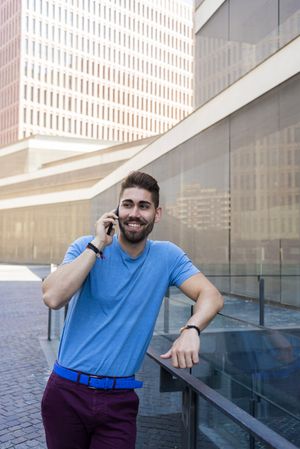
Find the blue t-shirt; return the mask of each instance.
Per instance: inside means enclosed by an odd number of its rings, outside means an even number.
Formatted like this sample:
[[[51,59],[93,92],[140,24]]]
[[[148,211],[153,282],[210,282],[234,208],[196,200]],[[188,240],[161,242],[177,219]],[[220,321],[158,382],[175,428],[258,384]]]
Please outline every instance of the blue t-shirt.
[[[106,247],[104,251],[104,259],[97,259],[81,288],[71,299],[63,331],[59,350],[58,361],[61,365],[69,368],[97,375],[116,376],[128,376],[133,374],[139,369],[152,336],[155,323],[162,301],[169,286],[180,286],[185,280],[199,272],[182,250],[171,242],[147,240],[144,250],[137,258],[130,257],[120,246],[117,236],[114,236],[112,244]],[[65,256],[63,264],[71,262],[85,250],[87,243],[92,240],[94,236],[84,236],[75,241],[69,248]]]

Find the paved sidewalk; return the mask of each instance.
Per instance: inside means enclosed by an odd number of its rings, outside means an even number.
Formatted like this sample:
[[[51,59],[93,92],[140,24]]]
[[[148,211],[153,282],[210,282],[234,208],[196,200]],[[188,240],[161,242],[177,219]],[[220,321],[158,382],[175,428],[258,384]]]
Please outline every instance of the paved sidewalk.
[[[47,310],[41,300],[40,281],[7,281],[0,281],[0,352],[1,356],[0,375],[0,449],[25,449],[30,448],[45,449],[45,442],[40,413],[40,403],[43,391],[49,371],[47,362],[39,342],[39,338],[44,337],[47,327]]]
[[[0,375],[0,449],[46,449],[44,434],[40,413],[40,403],[53,359],[53,349],[56,343],[50,344],[46,341],[48,312],[41,299],[41,279],[47,275],[49,267],[31,267],[31,272],[24,267],[15,267],[7,268],[0,264],[0,352],[1,356]],[[138,377],[145,382],[145,387],[138,392],[140,399],[140,412],[138,420],[138,433],[136,449],[183,449],[181,438],[181,428],[182,424],[180,412],[181,398],[180,393],[159,393],[159,368],[147,358]],[[12,278],[20,280],[12,282]]]

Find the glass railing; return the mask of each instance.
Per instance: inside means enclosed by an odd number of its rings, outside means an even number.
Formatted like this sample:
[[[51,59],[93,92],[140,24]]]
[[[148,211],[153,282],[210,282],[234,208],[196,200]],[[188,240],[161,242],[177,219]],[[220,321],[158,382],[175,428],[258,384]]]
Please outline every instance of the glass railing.
[[[216,285],[226,298],[226,301],[223,313],[234,318],[243,319],[256,325],[257,324],[268,327],[273,327],[277,328],[281,327],[286,328],[298,327],[300,320],[300,310],[298,306],[298,300],[299,296],[297,293],[300,282],[299,268],[297,268],[298,273],[286,273],[277,274],[271,273],[255,274],[255,266],[253,273],[217,274],[207,274],[207,277]],[[285,297],[289,290],[289,298]],[[241,291],[245,292],[241,295]]]
[[[183,408],[182,412],[183,420],[181,426],[177,425],[177,431],[182,433],[181,441],[185,441],[183,448],[226,448],[239,449],[300,447],[300,329],[293,328],[276,330],[253,325],[241,319],[236,319],[220,314],[201,335],[201,362],[191,370],[172,370],[171,364],[162,368],[172,373],[168,382],[162,382],[161,390],[176,395],[180,404],[179,393],[172,393],[172,381],[176,392],[175,379],[183,381]],[[160,312],[155,332],[151,344],[150,352],[156,363],[163,365],[163,361],[158,355],[167,351],[178,335],[178,328],[184,324],[191,314],[192,301],[182,296],[180,292],[171,289],[169,298],[166,298]],[[197,386],[190,391],[191,386],[187,384],[195,381]],[[181,376],[190,376],[184,383]],[[191,427],[187,432],[186,421]],[[236,306],[241,307],[241,303],[237,300]],[[191,428],[195,430],[191,438]]]

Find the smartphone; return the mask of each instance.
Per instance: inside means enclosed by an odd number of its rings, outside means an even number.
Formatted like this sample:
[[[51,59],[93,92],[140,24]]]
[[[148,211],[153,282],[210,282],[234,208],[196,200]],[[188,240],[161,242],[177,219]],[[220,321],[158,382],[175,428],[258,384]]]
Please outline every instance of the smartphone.
[[[114,224],[112,223],[110,223],[109,227],[108,225],[107,234],[109,235],[111,234]],[[118,217],[119,214],[119,205],[114,212]]]

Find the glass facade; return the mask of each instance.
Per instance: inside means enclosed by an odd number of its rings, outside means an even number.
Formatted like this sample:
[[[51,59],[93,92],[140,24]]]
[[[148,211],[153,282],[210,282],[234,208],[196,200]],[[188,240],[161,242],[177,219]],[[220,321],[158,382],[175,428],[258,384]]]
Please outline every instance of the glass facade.
[[[196,33],[195,58],[195,107],[200,106],[237,80],[264,60],[300,34],[300,6],[298,0],[254,0],[250,1],[244,0],[229,0],[224,3],[203,27]]]
[[[287,275],[299,275],[300,248],[299,233],[300,175],[299,156],[300,152],[299,127],[300,108],[298,98],[300,76],[298,76],[256,101],[231,118],[231,204],[232,208],[231,223],[231,274],[255,273],[278,276],[267,279],[267,295],[285,304],[299,305],[299,277],[287,277]],[[250,278],[247,285],[244,279],[236,280],[233,289],[252,293]]]
[[[90,206],[88,202],[83,201],[79,202],[60,203],[42,206],[18,208],[1,211],[0,218],[0,227],[4,231],[0,233],[0,252],[2,262],[33,263],[61,263],[63,257],[70,243],[81,235],[91,232],[90,225]]]
[[[172,240],[183,248],[206,275],[211,275],[220,289],[227,292],[254,297],[258,295],[257,275],[266,276],[265,293],[268,299],[285,305],[300,306],[300,157],[300,120],[300,76],[298,75],[247,106],[235,114],[209,128],[147,166],[145,170],[158,178],[161,187],[164,216],[154,232],[154,238]],[[93,219],[116,204],[119,185],[93,199]]]

